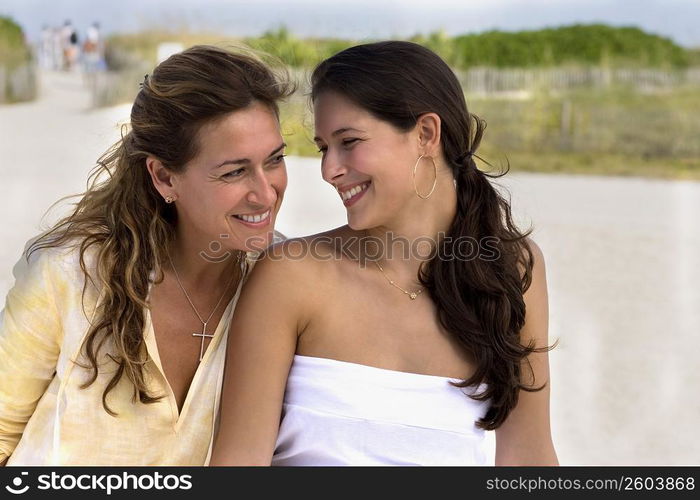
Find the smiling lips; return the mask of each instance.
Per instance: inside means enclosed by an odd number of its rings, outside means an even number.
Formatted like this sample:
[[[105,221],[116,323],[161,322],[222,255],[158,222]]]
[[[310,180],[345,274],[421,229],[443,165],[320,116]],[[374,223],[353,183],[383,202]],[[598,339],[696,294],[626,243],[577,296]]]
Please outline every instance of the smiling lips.
[[[270,222],[271,209],[267,209],[266,211],[258,214],[242,214],[232,216],[241,222],[245,225],[253,227],[263,227]]]
[[[345,206],[348,207],[354,204],[358,200],[359,200],[366,191],[370,185],[372,181],[368,181],[363,183],[357,184],[348,188],[345,187],[341,188],[337,188],[339,194]]]
[[[342,190],[338,187],[338,192],[345,206],[348,207],[352,205],[359,200],[369,187],[372,181],[367,181]],[[271,209],[269,209],[264,212],[257,214],[243,214],[232,216],[245,225],[258,228],[263,227],[270,221]]]

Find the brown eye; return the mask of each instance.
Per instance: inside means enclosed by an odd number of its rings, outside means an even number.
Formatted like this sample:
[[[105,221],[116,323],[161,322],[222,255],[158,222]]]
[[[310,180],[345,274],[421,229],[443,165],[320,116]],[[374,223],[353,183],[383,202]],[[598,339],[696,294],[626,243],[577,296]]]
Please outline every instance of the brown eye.
[[[281,154],[272,158],[267,162],[267,166],[270,168],[275,168],[279,166],[283,163],[283,161],[286,156],[285,154]]]
[[[244,168],[240,168],[227,173],[222,175],[221,178],[225,178],[225,179],[238,177],[242,174],[245,169]]]

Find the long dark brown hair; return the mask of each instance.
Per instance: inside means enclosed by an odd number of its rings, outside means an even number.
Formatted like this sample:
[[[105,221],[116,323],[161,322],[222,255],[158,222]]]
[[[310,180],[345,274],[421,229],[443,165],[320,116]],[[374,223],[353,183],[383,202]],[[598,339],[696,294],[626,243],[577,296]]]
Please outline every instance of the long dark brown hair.
[[[134,387],[134,401],[151,404],[163,397],[149,393],[144,376],[143,335],[150,271],[156,271],[156,282],[162,280],[164,253],[174,238],[176,225],[176,212],[173,206],[166,204],[153,185],[146,167],[146,158],[150,155],[160,160],[165,167],[176,173],[184,171],[186,164],[198,154],[198,134],[203,125],[257,102],[265,103],[278,114],[277,102],[291,93],[293,88],[285,77],[276,75],[264,64],[254,57],[211,46],[195,46],[169,58],[157,66],[151,75],[145,77],[131,110],[130,131],[124,131],[121,139],[99,159],[88,181],[88,187],[70,215],[62,219],[28,248],[27,258],[36,250],[70,244],[79,247],[81,268],[85,276],[83,299],[89,280],[103,291],[103,299],[82,345],[91,370],[91,376],[82,387],[89,387],[98,377],[98,359],[101,348],[109,341],[114,346],[107,355],[118,367],[102,394],[102,405],[109,414],[116,415],[107,405],[107,396],[125,375]],[[93,247],[96,251],[93,277],[86,264],[85,253]]]
[[[525,321],[525,306],[523,295],[532,282],[533,254],[526,240],[533,230],[521,232],[513,222],[509,203],[495,188],[488,178],[500,178],[510,170],[509,164],[499,173],[488,173],[477,168],[475,156],[486,126],[486,122],[468,111],[463,91],[454,73],[442,59],[430,50],[414,43],[399,41],[388,41],[355,46],[342,51],[319,64],[312,74],[312,101],[326,91],[337,92],[378,118],[405,132],[414,128],[420,115],[431,112],[440,116],[442,152],[457,182],[457,211],[448,234],[436,256],[422,267],[418,277],[436,304],[441,325],[476,362],[474,375],[455,385],[465,387],[487,382],[488,388],[480,394],[469,395],[475,400],[490,400],[489,410],[475,425],[486,430],[494,430],[502,424],[517,403],[520,389],[531,392],[542,390],[546,383],[537,389],[522,383],[522,365],[525,361],[531,369],[527,355],[550,350],[555,346],[535,347],[534,339],[526,346],[522,345],[519,336]],[[469,236],[482,243],[489,236],[488,250],[493,251],[498,258],[444,258],[461,254],[455,246]]]

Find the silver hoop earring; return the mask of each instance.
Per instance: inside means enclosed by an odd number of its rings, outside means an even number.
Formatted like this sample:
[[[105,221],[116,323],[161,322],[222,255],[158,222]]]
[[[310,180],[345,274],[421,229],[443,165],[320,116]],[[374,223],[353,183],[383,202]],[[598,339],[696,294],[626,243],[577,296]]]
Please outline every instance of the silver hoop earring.
[[[437,181],[437,166],[435,161],[433,157],[428,156],[433,163],[435,178],[432,187],[430,191],[427,195],[421,195],[418,191],[416,183],[416,175],[417,167],[421,159],[425,157],[424,155],[420,155],[415,164],[413,170],[413,178],[414,190],[417,195],[422,199],[428,199],[433,193],[436,187]]]

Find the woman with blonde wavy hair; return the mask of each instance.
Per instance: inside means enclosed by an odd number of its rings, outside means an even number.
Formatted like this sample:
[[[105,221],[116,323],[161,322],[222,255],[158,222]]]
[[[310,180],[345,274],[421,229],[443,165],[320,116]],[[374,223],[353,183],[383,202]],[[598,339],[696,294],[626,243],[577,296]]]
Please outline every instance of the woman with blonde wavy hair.
[[[208,463],[216,422],[229,324],[244,281],[258,252],[274,241],[274,225],[287,182],[277,103],[293,89],[257,59],[214,47],[196,46],[170,57],[145,78],[131,110],[131,130],[99,160],[89,186],[71,214],[29,244],[14,270],[16,282],[8,294],[0,325],[0,463],[26,465],[202,465]]]

